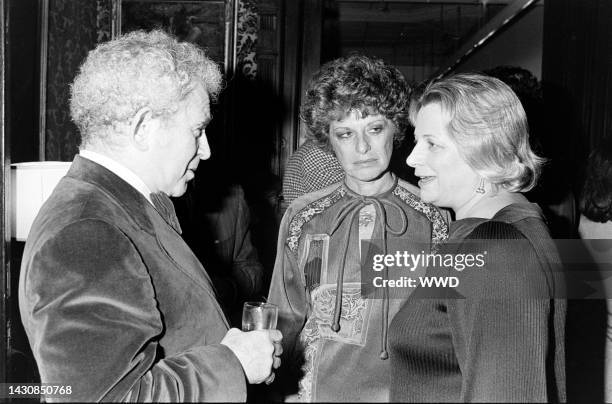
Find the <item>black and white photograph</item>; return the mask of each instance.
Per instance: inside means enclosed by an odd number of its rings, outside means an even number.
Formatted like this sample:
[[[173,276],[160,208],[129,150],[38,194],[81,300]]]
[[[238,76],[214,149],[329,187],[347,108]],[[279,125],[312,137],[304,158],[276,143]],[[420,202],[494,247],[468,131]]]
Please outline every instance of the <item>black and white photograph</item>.
[[[0,0],[2,197],[0,273],[0,400],[8,402],[316,402],[363,403],[512,402],[612,402],[612,2],[605,0]]]

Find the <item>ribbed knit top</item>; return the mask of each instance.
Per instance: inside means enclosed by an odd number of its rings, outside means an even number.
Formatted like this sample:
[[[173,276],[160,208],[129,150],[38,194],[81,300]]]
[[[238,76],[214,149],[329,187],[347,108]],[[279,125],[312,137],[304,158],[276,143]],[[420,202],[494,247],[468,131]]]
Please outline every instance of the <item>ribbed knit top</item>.
[[[416,402],[528,402],[565,401],[564,333],[566,301],[552,299],[564,285],[553,273],[552,262],[558,262],[558,256],[536,204],[513,204],[502,209],[491,220],[470,218],[452,222],[449,241],[455,241],[452,253],[472,252],[462,240],[486,240],[478,246],[488,252],[486,271],[473,276],[466,269],[460,276],[461,285],[455,289],[467,298],[463,299],[450,298],[450,294],[424,298],[417,288],[393,319],[389,333],[390,355],[393,376],[391,401]],[[517,244],[508,240],[521,240]]]

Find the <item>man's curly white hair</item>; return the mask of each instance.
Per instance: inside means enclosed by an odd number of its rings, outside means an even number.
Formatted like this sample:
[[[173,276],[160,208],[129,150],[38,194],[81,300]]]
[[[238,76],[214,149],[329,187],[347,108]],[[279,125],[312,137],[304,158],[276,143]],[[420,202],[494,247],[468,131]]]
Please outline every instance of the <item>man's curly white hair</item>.
[[[203,86],[210,98],[214,100],[220,91],[222,84],[222,76],[218,65],[205,55],[204,50],[191,43],[179,42],[172,36],[160,30],[155,30],[150,32],[138,31],[131,32],[111,41],[101,44],[91,51],[83,63],[71,87],[70,109],[72,118],[81,132],[81,147],[100,142],[110,145],[117,143],[116,124],[129,124],[130,119],[142,108],[150,108],[155,116],[168,116],[177,111],[180,102],[199,84]]]

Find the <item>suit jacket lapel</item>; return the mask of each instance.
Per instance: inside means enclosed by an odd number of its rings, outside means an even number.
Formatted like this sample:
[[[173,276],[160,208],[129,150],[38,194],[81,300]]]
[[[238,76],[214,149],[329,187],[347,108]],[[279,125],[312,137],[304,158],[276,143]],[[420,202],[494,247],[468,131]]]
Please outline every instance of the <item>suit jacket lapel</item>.
[[[183,240],[164,219],[155,208],[141,193],[108,169],[96,163],[77,155],[66,177],[92,184],[97,187],[120,206],[135,222],[141,230],[154,236],[158,241],[160,247],[180,271],[189,277],[197,285],[211,295],[221,316],[228,326],[226,318],[218,303],[212,281],[200,262]]]

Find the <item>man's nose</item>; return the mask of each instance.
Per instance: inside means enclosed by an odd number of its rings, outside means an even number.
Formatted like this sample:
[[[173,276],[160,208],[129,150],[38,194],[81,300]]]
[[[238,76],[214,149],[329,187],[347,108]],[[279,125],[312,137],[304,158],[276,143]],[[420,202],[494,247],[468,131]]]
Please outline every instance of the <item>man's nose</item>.
[[[356,151],[361,154],[364,154],[370,151],[371,147],[366,135],[365,134],[361,134],[356,136]]]
[[[211,152],[209,144],[207,138],[205,131],[200,137],[198,141],[198,150],[197,154],[201,160],[206,160],[210,158],[211,154]]]

